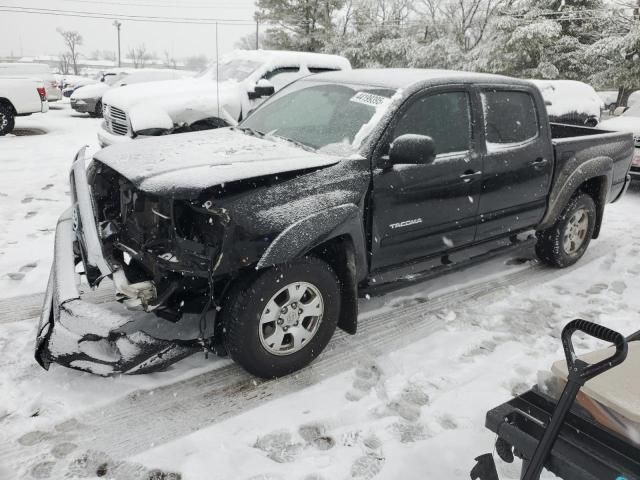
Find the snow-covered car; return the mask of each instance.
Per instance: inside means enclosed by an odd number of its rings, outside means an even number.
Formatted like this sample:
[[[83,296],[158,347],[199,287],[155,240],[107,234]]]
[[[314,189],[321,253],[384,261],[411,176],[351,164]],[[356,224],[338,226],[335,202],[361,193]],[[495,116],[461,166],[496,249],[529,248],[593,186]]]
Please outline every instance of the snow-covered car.
[[[128,85],[162,81],[183,79],[192,76],[192,72],[180,70],[166,69],[145,69],[131,72],[123,71],[119,73],[107,73],[103,75],[102,81],[77,88],[70,97],[70,102],[72,109],[80,113],[88,113],[93,117],[98,117],[102,116],[103,95],[110,89],[122,87]]]
[[[594,89],[586,83],[570,80],[532,80],[539,88],[547,105],[547,112],[551,122],[593,127],[597,126],[601,118],[601,112],[604,108],[604,102]]]
[[[602,122],[598,127],[607,130],[632,133],[634,135],[635,147],[635,153],[631,165],[630,174],[636,179],[640,178],[640,101],[628,108],[624,113],[619,116],[610,118]]]
[[[100,80],[96,78],[76,75],[62,75],[61,82],[60,80],[63,96],[69,98],[75,90],[83,86],[94,84],[99,82]]]
[[[48,111],[48,106],[46,90],[44,84],[41,80],[30,77],[18,77],[0,76],[0,137],[9,133],[14,129],[16,116],[24,116],[39,112],[44,113]]]
[[[99,142],[102,147],[136,138],[209,129],[236,124],[247,116],[250,111],[275,92],[297,79],[316,73],[351,69],[349,61],[341,56],[314,53],[282,51],[258,51],[237,50],[223,57],[219,63],[215,63],[192,79],[162,82],[156,82],[153,86],[141,85],[131,86],[108,92],[103,99],[105,119],[98,133]]]
[[[48,102],[54,102],[62,99],[62,91],[56,78],[47,64],[39,63],[12,63],[0,63],[0,77],[16,77],[27,77],[41,80],[44,84],[46,90]]]

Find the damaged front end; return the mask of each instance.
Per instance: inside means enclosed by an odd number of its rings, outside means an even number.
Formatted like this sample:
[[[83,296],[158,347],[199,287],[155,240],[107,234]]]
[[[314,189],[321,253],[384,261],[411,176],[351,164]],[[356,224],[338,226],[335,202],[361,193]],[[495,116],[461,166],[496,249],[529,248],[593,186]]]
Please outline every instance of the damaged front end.
[[[55,236],[55,254],[37,334],[35,358],[45,370],[52,362],[102,375],[121,373],[140,373],[158,370],[202,348],[203,341],[214,337],[215,323],[214,292],[218,283],[224,283],[225,279],[214,279],[214,273],[222,257],[229,218],[224,210],[213,209],[211,205],[152,196],[139,191],[127,180],[106,165],[94,160],[87,169],[84,149],[76,155],[71,172],[72,207],[59,218]],[[93,289],[103,281],[112,281],[118,303],[95,304],[83,299],[80,285],[81,273]]]

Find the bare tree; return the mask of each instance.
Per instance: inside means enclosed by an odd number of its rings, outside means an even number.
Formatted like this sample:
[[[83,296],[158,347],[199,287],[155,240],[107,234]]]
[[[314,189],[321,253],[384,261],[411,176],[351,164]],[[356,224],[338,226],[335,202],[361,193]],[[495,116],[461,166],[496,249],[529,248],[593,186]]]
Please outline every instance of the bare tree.
[[[176,69],[177,67],[177,61],[174,56],[172,56],[168,50],[164,50],[164,65],[169,68]]]
[[[69,73],[70,65],[70,58],[68,54],[66,53],[61,53],[59,56],[59,69],[62,74],[67,74]]]
[[[68,56],[70,64],[73,68],[74,74],[78,75],[78,64],[77,66],[79,55],[80,55],[78,49],[83,43],[83,38],[77,31],[65,30],[58,28],[57,32],[62,36],[68,51]]]
[[[501,10],[510,7],[515,0],[422,0],[416,9],[423,18],[426,24],[425,37],[429,34],[437,38],[446,30],[450,33],[464,50],[470,50],[476,47],[482,40],[488,25],[491,21]]]
[[[358,5],[357,12],[355,12],[355,22],[361,25],[371,24],[379,26],[400,26],[410,19],[412,12],[413,0],[369,0]]]
[[[354,0],[347,0],[343,8],[343,12],[341,22],[342,24],[340,29],[341,31],[341,36],[344,37],[347,33],[350,23],[353,18],[355,9]]]
[[[153,58],[152,53],[148,52],[145,45],[143,43],[137,47],[129,49],[128,55],[134,64],[134,68],[144,68],[147,62]]]

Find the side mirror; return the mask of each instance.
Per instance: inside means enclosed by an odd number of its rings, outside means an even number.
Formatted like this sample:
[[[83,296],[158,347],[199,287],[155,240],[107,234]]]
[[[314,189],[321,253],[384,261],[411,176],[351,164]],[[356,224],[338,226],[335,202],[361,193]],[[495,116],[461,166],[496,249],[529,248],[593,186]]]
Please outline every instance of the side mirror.
[[[432,138],[428,136],[413,134],[405,134],[398,137],[391,143],[388,156],[388,160],[382,168],[389,168],[394,165],[399,164],[420,164],[424,165],[432,163],[435,159],[436,153],[435,144]]]
[[[273,84],[267,80],[262,79],[257,82],[252,93],[251,91],[249,94],[250,99],[256,99],[273,95],[275,92],[275,88]]]

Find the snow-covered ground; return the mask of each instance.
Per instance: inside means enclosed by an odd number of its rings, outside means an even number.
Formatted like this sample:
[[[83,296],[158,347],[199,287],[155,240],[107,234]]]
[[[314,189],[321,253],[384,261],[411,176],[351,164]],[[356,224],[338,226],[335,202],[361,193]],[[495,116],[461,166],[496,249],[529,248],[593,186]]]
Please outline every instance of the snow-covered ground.
[[[539,371],[548,369],[553,361],[563,357],[558,336],[564,324],[576,317],[597,321],[627,334],[640,328],[636,317],[640,304],[636,289],[640,273],[640,189],[632,187],[623,201],[607,207],[602,233],[578,265],[565,270],[553,270],[512,254],[381,297],[361,301],[360,333],[353,337],[338,332],[329,347],[313,365],[295,375],[267,382],[252,378],[227,360],[197,354],[178,363],[166,372],[140,376],[103,378],[54,366],[46,373],[32,359],[35,319],[5,322],[0,315],[0,479],[34,478],[199,479],[279,480],[388,479],[466,479],[477,455],[492,451],[495,436],[484,428],[485,411],[534,385]],[[5,227],[0,233],[0,295],[6,297],[43,291],[50,264],[55,220],[68,201],[67,173],[74,154],[83,143],[93,144],[99,121],[75,116],[64,105],[46,115],[18,120],[18,136],[0,139],[0,214]],[[518,479],[519,462],[500,466],[502,479]],[[595,347],[595,343],[585,338],[577,343],[584,351]]]
[[[69,205],[69,171],[75,155],[82,146],[89,144],[93,149],[98,149],[96,133],[101,120],[91,118],[86,114],[79,114],[70,109],[68,99],[50,104],[50,112],[17,118],[15,132],[5,137],[0,137],[0,217],[2,224],[0,231],[0,298],[44,290],[52,260],[52,244],[56,221],[60,213]]]

